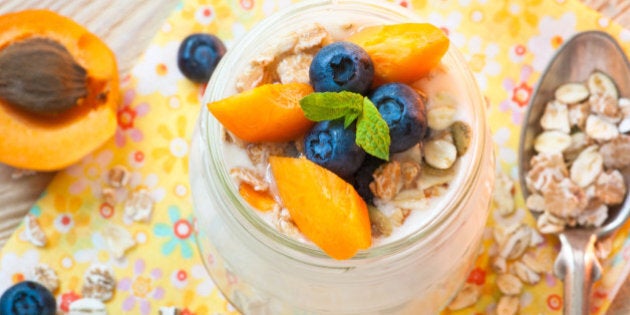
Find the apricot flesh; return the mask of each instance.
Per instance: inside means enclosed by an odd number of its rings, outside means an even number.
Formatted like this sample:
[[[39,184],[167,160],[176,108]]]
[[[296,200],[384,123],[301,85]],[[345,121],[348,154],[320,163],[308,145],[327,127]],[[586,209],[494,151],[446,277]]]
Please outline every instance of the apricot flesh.
[[[443,31],[432,24],[424,23],[404,23],[398,24],[367,27],[348,37],[348,41],[356,44],[366,50],[374,63],[375,71],[375,83],[380,84],[390,82],[410,83],[421,78],[438,65],[449,46],[449,40]]]
[[[206,104],[209,110],[225,128],[241,139],[250,142],[281,142],[294,140],[310,129],[314,123],[306,118],[299,104],[300,99],[314,91],[309,84],[299,83],[291,83],[283,84],[277,83],[275,84],[267,84],[228,97],[224,99]]]
[[[272,156],[269,160],[272,172],[282,204],[286,207],[299,230],[309,239],[331,257],[338,260],[352,258],[359,250],[369,248],[371,244],[371,230],[367,205],[351,185],[333,173],[303,157],[299,158]]]
[[[19,168],[47,171],[62,169],[76,162],[112,137],[116,128],[116,114],[120,99],[118,70],[114,54],[104,42],[74,21],[48,10],[28,10],[0,16],[0,49],[20,40],[38,37],[52,40],[64,46],[78,64],[87,71],[87,96],[81,101],[80,105],[53,117],[44,117],[27,113],[0,101],[0,133],[2,137],[0,144],[0,162]]]

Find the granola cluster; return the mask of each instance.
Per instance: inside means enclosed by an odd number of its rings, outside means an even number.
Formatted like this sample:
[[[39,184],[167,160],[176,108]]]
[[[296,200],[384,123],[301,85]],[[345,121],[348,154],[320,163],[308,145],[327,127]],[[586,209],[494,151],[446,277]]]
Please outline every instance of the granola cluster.
[[[309,68],[312,60],[317,51],[322,47],[332,42],[332,36],[324,27],[318,24],[314,24],[300,32],[292,32],[279,38],[274,45],[260,54],[250,62],[245,70],[236,80],[236,88],[238,92],[246,91],[266,83],[287,83],[294,82],[309,83]]]
[[[618,205],[623,202],[627,189],[621,169],[630,164],[630,138],[627,134],[630,130],[630,100],[619,96],[618,91],[612,79],[603,72],[594,71],[584,83],[568,83],[560,86],[555,92],[555,99],[548,103],[541,118],[540,123],[543,130],[534,140],[534,148],[537,153],[530,161],[530,169],[526,175],[526,186],[530,194],[525,203],[530,210],[541,213],[538,219],[538,229],[543,233],[555,233],[563,230],[568,226],[585,226],[600,227],[608,217],[609,207]]]

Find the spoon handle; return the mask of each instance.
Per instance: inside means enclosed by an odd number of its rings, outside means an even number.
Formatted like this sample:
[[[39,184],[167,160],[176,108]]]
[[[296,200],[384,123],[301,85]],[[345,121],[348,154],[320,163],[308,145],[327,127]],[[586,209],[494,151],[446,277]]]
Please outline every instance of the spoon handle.
[[[559,234],[559,238],[561,242],[561,249],[554,265],[554,271],[557,276],[564,281],[564,310],[563,314],[574,315],[589,314],[589,303],[590,291],[592,283],[601,277],[602,270],[601,266],[594,252],[594,247],[597,237],[595,234],[586,231],[574,230]]]

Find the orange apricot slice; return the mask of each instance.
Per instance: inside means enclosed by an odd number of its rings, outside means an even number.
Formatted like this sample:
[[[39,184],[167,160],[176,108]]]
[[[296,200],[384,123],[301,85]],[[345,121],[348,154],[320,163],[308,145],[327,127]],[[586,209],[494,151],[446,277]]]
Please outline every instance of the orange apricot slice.
[[[309,84],[299,83],[294,83],[278,84],[266,84],[206,105],[209,110],[225,128],[241,139],[250,142],[282,142],[296,139],[307,131],[313,126],[314,122],[306,118],[299,104],[300,99],[314,91]]]
[[[252,186],[246,183],[241,183],[239,186],[239,194],[254,208],[263,212],[269,211],[273,209],[276,203],[272,195],[267,191],[259,191],[255,190]]]
[[[331,257],[339,260],[351,258],[359,249],[368,249],[371,245],[371,230],[367,205],[351,185],[330,171],[303,157],[298,158],[271,156],[269,160],[273,174],[283,206],[287,208],[293,220],[302,233]]]
[[[419,79],[424,76],[432,69],[438,65],[449,46],[449,40],[443,31],[432,24],[424,23],[405,23],[399,24],[367,27],[350,36],[348,40],[365,49],[373,61],[375,70],[375,82],[379,83],[394,82],[410,83]]]

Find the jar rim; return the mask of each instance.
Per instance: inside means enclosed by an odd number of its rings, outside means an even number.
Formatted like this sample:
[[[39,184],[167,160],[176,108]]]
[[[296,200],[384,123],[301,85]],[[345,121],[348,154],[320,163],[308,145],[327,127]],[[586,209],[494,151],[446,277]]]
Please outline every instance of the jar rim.
[[[205,105],[209,102],[226,97],[225,82],[221,78],[227,77],[229,73],[234,71],[233,65],[241,61],[240,56],[249,47],[256,44],[265,32],[284,19],[302,14],[310,14],[310,10],[323,10],[327,9],[342,10],[367,10],[373,14],[380,13],[391,19],[418,22],[422,20],[416,13],[395,4],[368,0],[307,0],[294,4],[269,16],[261,21],[231,48],[218,65],[205,90],[200,113],[202,144],[210,148],[210,164],[205,167],[206,181],[210,178],[218,179],[221,185],[226,189],[225,196],[236,211],[229,210],[230,214],[255,238],[282,254],[298,260],[302,257],[317,258],[334,265],[344,265],[343,261],[334,260],[313,244],[305,243],[283,234],[262,219],[240,195],[230,176],[227,166],[224,160],[222,141],[223,127],[209,112]],[[439,229],[470,196],[472,186],[480,176],[481,163],[485,160],[483,156],[487,142],[482,138],[486,135],[485,109],[479,88],[462,55],[451,44],[443,60],[452,65],[457,73],[463,76],[464,90],[468,95],[463,99],[470,100],[471,114],[475,117],[472,121],[473,135],[469,151],[471,163],[462,166],[456,177],[460,180],[455,187],[465,188],[460,190],[449,187],[444,203],[444,210],[427,222],[404,237],[357,252],[348,262],[353,262],[387,256],[400,252],[423,240],[427,236]],[[287,253],[286,248],[292,249],[293,254]]]

